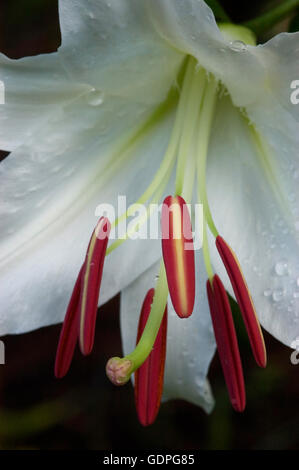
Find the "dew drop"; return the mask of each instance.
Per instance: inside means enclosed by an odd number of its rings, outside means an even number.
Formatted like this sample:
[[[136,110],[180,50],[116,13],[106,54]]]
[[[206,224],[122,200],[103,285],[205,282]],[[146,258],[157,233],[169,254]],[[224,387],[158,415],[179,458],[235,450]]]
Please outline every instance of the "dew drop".
[[[275,266],[275,273],[279,276],[284,276],[288,275],[288,264],[284,261],[279,261],[281,262],[277,262]]]
[[[296,281],[298,288],[299,286],[299,276]]]
[[[19,212],[20,208],[16,207],[14,207],[10,208],[7,212],[10,214],[14,214],[18,212]]]
[[[294,298],[297,299],[299,298],[299,292],[297,291],[298,292],[294,292],[293,295]]]
[[[281,301],[285,294],[284,290],[282,289],[278,289],[273,292],[272,297],[274,302],[278,302]]]
[[[247,46],[244,42],[239,40],[234,40],[236,41],[231,41],[229,45],[230,45],[231,50],[235,51],[236,52],[243,52],[247,50]]]
[[[57,165],[55,166],[51,169],[51,173],[58,173],[61,169],[62,168],[61,165]]]
[[[192,369],[195,365],[195,363],[194,359],[190,359],[189,364],[189,365]]]
[[[30,192],[30,193],[38,191],[41,187],[40,185],[34,185],[28,188],[28,192]]]
[[[22,198],[27,195],[25,194],[28,192],[24,191],[21,191],[23,192],[18,192],[14,194],[14,197],[18,199],[21,198]]]
[[[88,94],[87,99],[88,104],[89,104],[92,106],[99,106],[103,104],[104,100],[104,93],[101,91],[94,89]]]
[[[40,207],[44,206],[47,200],[47,198],[42,198],[44,199],[41,199],[37,202],[35,206],[36,208],[40,208]]]
[[[269,297],[272,293],[271,289],[267,289],[264,291],[264,295],[265,297]]]

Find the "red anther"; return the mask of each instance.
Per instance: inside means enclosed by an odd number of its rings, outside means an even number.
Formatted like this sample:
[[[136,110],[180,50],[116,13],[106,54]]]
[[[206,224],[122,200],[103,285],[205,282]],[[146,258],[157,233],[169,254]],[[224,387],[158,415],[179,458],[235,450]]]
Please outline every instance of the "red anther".
[[[219,277],[216,274],[213,279],[212,286],[209,280],[207,282],[207,292],[211,315],[215,336],[218,352],[231,403],[234,409],[239,412],[245,411],[246,399],[243,371],[237,339],[230,306],[226,292],[222,283]]]
[[[93,346],[97,313],[99,295],[107,246],[111,227],[109,219],[102,217],[99,221],[92,235],[87,252],[82,275],[81,286],[81,293],[79,307],[80,314],[79,325],[79,340],[81,352],[85,355],[90,354]]]
[[[65,376],[69,369],[73,356],[78,337],[78,322],[79,312],[78,308],[80,297],[82,273],[84,266],[81,267],[81,268],[74,287],[69,303],[60,335],[56,356],[54,373],[57,378],[61,378]]]
[[[216,239],[216,245],[230,279],[238,304],[240,308],[254,356],[257,363],[260,367],[265,367],[267,362],[266,350],[263,335],[261,329],[249,291],[238,261],[236,255],[222,237],[218,236]]]
[[[169,291],[173,306],[179,317],[184,318],[189,317],[193,312],[195,297],[195,273],[194,250],[192,235],[192,227],[188,208],[183,198],[179,196],[168,196],[164,201],[162,211],[162,249]]]
[[[163,389],[164,372],[166,353],[167,321],[167,305],[163,317],[152,351],[146,360],[135,373],[135,400],[136,408],[139,420],[143,426],[147,426],[151,424],[155,421],[159,410]],[[138,328],[137,343],[138,343],[145,327],[149,316],[154,295],[154,289],[150,289],[146,296],[142,308]]]

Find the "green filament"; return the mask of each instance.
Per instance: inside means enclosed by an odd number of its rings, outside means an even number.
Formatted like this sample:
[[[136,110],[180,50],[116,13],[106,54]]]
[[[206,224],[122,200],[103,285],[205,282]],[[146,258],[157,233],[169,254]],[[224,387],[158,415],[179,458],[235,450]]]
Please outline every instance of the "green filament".
[[[218,237],[218,232],[212,217],[208,201],[206,185],[206,165],[208,150],[211,128],[214,115],[215,106],[217,94],[217,83],[215,79],[211,78],[206,87],[205,93],[201,110],[198,123],[197,146],[197,172],[200,201],[203,205],[205,218],[210,229],[214,236]]]

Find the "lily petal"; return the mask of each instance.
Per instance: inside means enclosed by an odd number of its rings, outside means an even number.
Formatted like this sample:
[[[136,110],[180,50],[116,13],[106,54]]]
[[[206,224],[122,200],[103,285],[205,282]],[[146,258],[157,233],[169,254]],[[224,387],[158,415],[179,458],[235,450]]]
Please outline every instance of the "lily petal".
[[[5,103],[1,104],[0,123],[0,150],[12,151],[33,135],[36,135],[38,131],[64,105],[82,94],[87,92],[91,87],[78,83],[71,83],[62,65],[57,53],[48,54],[13,60],[0,53],[0,80],[4,83],[5,91]]]
[[[215,341],[205,289],[205,282],[206,276],[203,265],[197,265],[196,279],[203,279],[202,289],[198,288],[193,315],[185,320],[180,319],[175,312],[170,301],[168,303],[168,323],[166,365],[165,364],[163,399],[166,400],[180,398],[200,406],[208,413],[212,410],[214,402],[209,383],[206,378],[209,365],[215,351]],[[154,285],[156,276],[160,266],[156,264],[122,292],[121,297],[121,327],[124,355],[134,350],[140,308],[142,304],[145,292]]]
[[[157,103],[164,99],[174,81],[184,56],[169,46],[157,33],[149,21],[146,6],[146,2],[137,0],[75,0],[60,0],[59,5],[60,20],[62,37],[62,46],[59,50],[59,54],[62,58],[64,65],[74,80],[90,84],[105,93],[117,95],[152,104]]]
[[[250,134],[248,125],[238,110],[233,107],[229,99],[225,96],[217,109],[217,116],[211,139],[211,145],[208,160],[208,194],[216,224],[221,234],[229,243],[237,255],[254,302],[257,314],[262,325],[277,338],[289,346],[299,334],[299,280],[299,253],[298,230],[295,217],[299,199],[298,186],[293,194],[289,188],[294,187],[294,174],[298,169],[297,157],[290,146],[288,156],[279,143],[270,148],[270,163],[277,168],[278,184],[284,199],[283,207],[278,201],[264,169]],[[225,287],[232,293],[231,287],[218,253],[211,243],[213,254],[213,262],[219,274],[225,282]],[[292,163],[293,173],[289,180],[285,177]]]
[[[99,113],[99,121],[95,120],[95,113],[86,111],[88,129],[82,129],[84,106],[78,102],[69,105],[68,111],[73,118],[63,127],[63,116],[45,127],[34,140],[20,147],[1,163],[1,245],[1,307],[0,326],[2,334],[21,332],[60,321],[63,317],[75,280],[75,273],[79,271],[91,233],[95,224],[95,209],[100,203],[110,204],[117,209],[117,195],[127,195],[127,207],[140,196],[140,185],[136,185],[136,181],[142,181],[144,185],[148,185],[160,164],[161,159],[166,149],[173,120],[173,112],[168,112],[163,120],[155,122],[133,147],[131,153],[124,152],[123,162],[114,172],[111,162],[115,157],[116,134],[124,134],[127,125],[133,124],[140,109],[134,105],[130,107],[118,98],[103,104],[103,111]],[[160,256],[160,244],[158,240],[130,240],[107,257],[102,287],[101,304],[115,295],[152,264]],[[129,114],[125,120],[114,111],[118,105]],[[98,131],[105,120],[107,127],[105,132]],[[60,149],[64,137],[68,146]],[[129,270],[119,269],[119,266],[131,266]],[[18,179],[18,190],[14,189]]]
[[[270,122],[280,114],[274,114],[266,104],[271,104],[272,99],[280,95],[281,109],[289,106],[289,98],[290,84],[297,76],[297,67],[299,55],[298,44],[299,33],[288,34],[283,32],[262,46],[257,47],[248,45],[240,50],[234,46],[234,40],[228,37],[226,33],[221,34],[212,11],[203,0],[159,0],[154,2],[146,0],[153,24],[161,36],[179,51],[193,55],[206,70],[214,74],[227,88],[232,98],[233,103],[238,107],[245,106],[257,107],[272,116]]]
[[[262,84],[265,77],[265,71],[252,52],[256,48],[248,46],[246,53],[238,53],[232,48],[231,41],[222,35],[217,25],[212,10],[201,0],[158,0],[154,2],[146,0],[153,23],[160,35],[169,42],[171,46],[184,53],[194,56],[207,71],[213,73],[228,89],[236,105],[244,106],[256,99],[262,94],[263,90]]]

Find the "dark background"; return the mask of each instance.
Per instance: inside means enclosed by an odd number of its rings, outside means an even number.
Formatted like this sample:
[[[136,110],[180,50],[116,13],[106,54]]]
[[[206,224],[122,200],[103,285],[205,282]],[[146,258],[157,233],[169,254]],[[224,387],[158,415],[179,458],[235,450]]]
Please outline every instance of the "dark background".
[[[174,401],[163,404],[155,424],[145,429],[138,423],[134,407],[133,392],[130,384],[122,388],[115,388],[106,378],[104,369],[108,357],[121,354],[121,347],[119,327],[119,298],[115,298],[101,309],[98,320],[94,352],[87,358],[83,358],[77,353],[70,372],[64,380],[56,380],[53,375],[54,358],[60,329],[59,325],[41,329],[24,335],[4,337],[6,352],[6,364],[0,366],[0,448],[5,449],[182,449],[297,449],[299,444],[298,424],[299,420],[299,368],[290,364],[290,350],[265,333],[269,362],[265,371],[255,367],[248,344],[247,338],[236,311],[235,314],[247,388],[247,408],[241,415],[234,412],[229,403],[217,355],[212,363],[209,376],[216,400],[215,410],[209,417],[200,409],[183,401]],[[60,43],[57,0],[0,0],[0,51],[13,58],[55,51]],[[236,21],[246,21],[258,13],[258,9],[267,8],[267,2],[253,1],[239,3],[237,9],[232,1],[222,1],[232,19]]]

